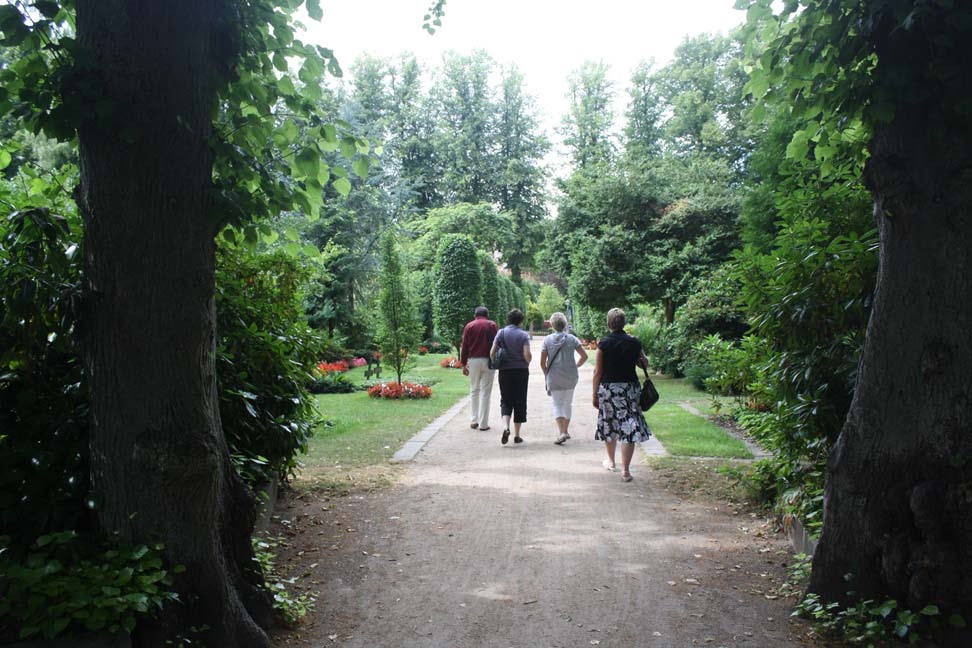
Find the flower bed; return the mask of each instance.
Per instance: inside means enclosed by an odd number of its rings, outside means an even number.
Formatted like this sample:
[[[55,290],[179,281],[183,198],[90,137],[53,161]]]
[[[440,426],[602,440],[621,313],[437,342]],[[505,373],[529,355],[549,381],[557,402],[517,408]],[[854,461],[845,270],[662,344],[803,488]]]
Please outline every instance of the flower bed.
[[[343,373],[349,370],[350,366],[348,362],[344,360],[340,360],[335,362],[322,362],[317,365],[317,369],[323,374],[327,374],[333,372]]]
[[[434,340],[427,340],[422,342],[420,348],[420,354],[421,352],[421,347],[426,349],[425,353],[434,354],[447,354],[451,352],[452,348],[451,344]]]
[[[400,383],[394,382],[376,384],[367,390],[368,395],[374,398],[399,399],[423,399],[430,398],[432,391],[430,386],[423,385],[407,382]]]
[[[461,368],[460,362],[457,358],[453,357],[448,357],[440,361],[440,366],[444,368]]]

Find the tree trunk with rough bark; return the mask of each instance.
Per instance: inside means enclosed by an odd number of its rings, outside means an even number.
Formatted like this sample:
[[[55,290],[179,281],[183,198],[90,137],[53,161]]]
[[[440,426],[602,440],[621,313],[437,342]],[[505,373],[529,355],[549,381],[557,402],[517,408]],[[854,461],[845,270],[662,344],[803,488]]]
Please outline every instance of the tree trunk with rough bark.
[[[875,216],[881,239],[880,265],[874,307],[868,327],[854,400],[828,466],[823,531],[814,558],[810,589],[829,601],[890,597],[915,611],[934,603],[946,614],[960,613],[971,627],[948,629],[945,645],[972,646],[972,311],[972,119],[955,115],[943,121],[928,121],[942,102],[933,92],[923,103],[900,97],[893,121],[875,129],[865,176],[875,200]],[[883,66],[893,66],[912,57],[930,55],[888,38],[877,51]],[[968,42],[956,50],[972,66]]]
[[[90,442],[93,498],[99,529],[129,542],[163,542],[168,563],[187,567],[175,581],[182,603],[167,607],[157,624],[140,624],[135,640],[138,646],[159,646],[194,627],[203,627],[206,644],[226,648],[268,646],[264,627],[271,621],[270,601],[252,557],[250,538],[254,517],[253,500],[232,467],[219,418],[215,370],[214,229],[210,214],[213,155],[208,144],[218,90],[234,60],[231,44],[238,19],[232,2],[213,0],[77,0],[78,40],[91,59],[81,64],[80,79],[101,101],[98,112],[87,115],[79,130],[81,180],[77,196],[85,227],[87,303],[81,346],[90,384],[92,419]]]

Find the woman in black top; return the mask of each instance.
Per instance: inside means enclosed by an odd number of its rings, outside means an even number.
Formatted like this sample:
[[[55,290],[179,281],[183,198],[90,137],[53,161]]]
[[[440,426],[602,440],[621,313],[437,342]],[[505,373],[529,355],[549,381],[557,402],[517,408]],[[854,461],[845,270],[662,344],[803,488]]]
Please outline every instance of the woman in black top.
[[[648,368],[648,360],[643,351],[641,341],[624,332],[625,314],[621,309],[615,308],[608,311],[607,322],[611,334],[599,340],[593,379],[593,404],[598,411],[596,439],[605,441],[608,458],[603,463],[604,467],[612,471],[616,470],[615,457],[617,441],[622,441],[622,481],[631,482],[630,465],[636,443],[647,441],[651,434],[639,403],[641,387],[636,374],[636,366]]]

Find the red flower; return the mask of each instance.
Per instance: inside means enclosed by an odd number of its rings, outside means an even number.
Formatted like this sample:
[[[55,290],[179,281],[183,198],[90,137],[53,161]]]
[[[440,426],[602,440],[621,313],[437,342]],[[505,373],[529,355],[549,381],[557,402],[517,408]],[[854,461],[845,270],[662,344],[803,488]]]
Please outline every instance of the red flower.
[[[344,360],[330,363],[326,362],[322,362],[317,365],[318,370],[323,374],[326,374],[332,372],[345,372],[349,370],[349,366],[348,362]]]
[[[380,383],[370,387],[367,391],[369,396],[375,398],[398,399],[409,399],[430,398],[432,389],[428,386],[405,382],[401,383],[389,382],[391,383]]]

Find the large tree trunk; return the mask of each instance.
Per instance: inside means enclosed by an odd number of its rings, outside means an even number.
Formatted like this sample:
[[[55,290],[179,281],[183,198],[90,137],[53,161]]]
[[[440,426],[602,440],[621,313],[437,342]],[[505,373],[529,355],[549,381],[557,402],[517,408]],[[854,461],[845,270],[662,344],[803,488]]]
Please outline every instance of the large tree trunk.
[[[78,202],[84,219],[88,308],[82,333],[83,353],[90,383],[92,421],[90,442],[93,498],[99,528],[130,542],[163,542],[169,566],[184,565],[188,570],[176,580],[183,602],[164,611],[160,623],[140,625],[136,644],[155,647],[179,633],[188,636],[190,626],[204,627],[208,645],[230,648],[268,646],[262,626],[269,622],[269,601],[251,559],[252,501],[232,467],[219,418],[215,370],[214,227],[209,217],[213,156],[208,145],[218,86],[232,60],[230,27],[237,22],[231,3],[214,0],[77,0],[78,39],[93,59],[81,71],[81,81],[103,101],[104,114],[90,113],[79,130],[81,177]]]
[[[893,121],[875,130],[865,177],[875,198],[875,215],[881,238],[880,271],[855,396],[846,422],[830,458],[825,498],[824,527],[814,558],[810,590],[830,600],[891,597],[916,610],[933,603],[947,613],[958,612],[972,624],[972,320],[972,124],[967,116],[942,115],[942,98],[932,92],[924,104],[899,103]],[[895,66],[897,59],[929,55],[889,41],[879,55],[882,65]],[[951,629],[946,645],[972,645],[972,630]],[[971,63],[966,42],[964,56],[966,70]]]
[[[665,324],[670,326],[674,321],[675,307],[673,299],[666,297],[663,301],[664,316]]]

